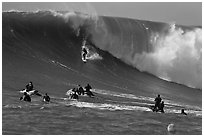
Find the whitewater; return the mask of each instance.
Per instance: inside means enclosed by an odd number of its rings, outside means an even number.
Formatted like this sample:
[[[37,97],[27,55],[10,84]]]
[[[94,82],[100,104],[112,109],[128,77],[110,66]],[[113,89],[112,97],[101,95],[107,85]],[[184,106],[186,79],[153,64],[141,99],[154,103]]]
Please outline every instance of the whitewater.
[[[74,12],[41,11],[33,12],[9,11],[2,13],[2,134],[17,135],[22,134],[37,135],[35,134],[62,135],[66,134],[73,135],[77,134],[84,135],[117,135],[172,134],[167,131],[167,126],[171,123],[175,124],[176,130],[175,134],[202,134],[202,27],[177,25],[174,23],[165,23],[148,21],[126,18],[102,16],[94,16],[82,13]],[[49,104],[42,102],[42,97],[32,96],[32,103],[23,102],[18,99],[23,95],[19,93],[30,80],[34,83],[34,88],[43,94],[47,93],[52,98]],[[91,98],[83,96],[79,96],[79,100],[70,100],[65,93],[79,84],[85,87],[88,83],[92,86],[95,97]],[[154,105],[154,99],[159,93],[165,104],[164,109],[165,113],[160,113],[152,112],[150,107]],[[88,51],[87,63],[84,63],[81,58],[81,47],[85,45]],[[187,116],[180,114],[181,109],[185,109]]]

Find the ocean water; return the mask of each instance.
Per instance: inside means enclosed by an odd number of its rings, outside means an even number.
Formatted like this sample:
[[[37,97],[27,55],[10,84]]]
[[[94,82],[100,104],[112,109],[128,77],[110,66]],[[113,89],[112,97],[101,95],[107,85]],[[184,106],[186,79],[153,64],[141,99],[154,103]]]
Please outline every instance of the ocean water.
[[[162,65],[157,65],[158,61],[149,60],[149,57],[158,57],[161,50],[161,40],[165,40],[177,34],[182,30],[183,36],[177,37],[181,43],[185,40],[187,44],[184,44],[182,48],[186,51],[185,46],[192,46],[183,38],[190,34],[196,36],[200,32],[201,28],[181,26],[175,26],[180,29],[172,30],[172,25],[161,23],[113,17],[94,17],[79,13],[66,13],[49,11],[27,12],[3,12],[2,17],[2,108],[2,134],[5,135],[165,135],[169,134],[188,135],[198,135],[202,134],[202,90],[199,86],[200,81],[193,82],[188,76],[184,77],[186,80],[179,78],[186,73],[193,74],[192,79],[196,79],[200,80],[200,77],[194,77],[194,75],[200,74],[200,64],[202,52],[195,52],[201,48],[200,38],[195,37],[196,43],[194,46],[197,50],[191,55],[185,58],[180,50],[176,52],[179,58],[184,59],[179,62],[174,62],[167,60],[159,60]],[[51,98],[51,103],[46,103],[42,102],[42,98],[37,96],[32,96],[32,102],[25,102],[18,100],[22,95],[19,91],[25,88],[25,86],[29,81],[33,82],[34,88],[43,94],[47,93]],[[66,96],[66,92],[70,89],[75,87],[79,84],[85,87],[88,82],[91,85],[94,98],[90,98],[85,96],[79,96],[79,100],[71,100]],[[164,113],[151,112],[150,106],[154,105],[154,99],[159,93],[165,104]],[[87,63],[83,63],[81,59],[81,47],[84,43],[89,50],[89,55]],[[175,64],[180,63],[186,67],[186,59],[189,59],[189,67],[195,66],[197,71],[192,73],[187,69],[183,68],[185,73],[180,73],[180,66]],[[173,64],[171,74],[162,61],[168,61]],[[175,124],[175,132],[171,133],[167,131],[167,126],[171,123]],[[181,109],[185,109],[187,116],[180,114]],[[166,54],[169,60],[172,54]],[[155,36],[157,40],[151,42]],[[163,75],[164,73],[168,78]]]

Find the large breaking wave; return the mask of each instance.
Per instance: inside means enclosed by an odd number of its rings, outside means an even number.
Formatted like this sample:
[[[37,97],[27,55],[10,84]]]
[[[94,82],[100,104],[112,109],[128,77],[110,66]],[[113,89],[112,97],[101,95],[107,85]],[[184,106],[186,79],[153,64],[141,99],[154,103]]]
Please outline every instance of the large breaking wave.
[[[59,19],[63,19],[67,26],[73,29],[76,36],[82,37],[102,50],[107,51],[115,57],[136,68],[142,71],[148,72],[160,78],[170,81],[186,85],[191,87],[198,88],[202,89],[202,29],[197,27],[189,27],[177,25],[173,23],[163,23],[115,17],[95,16],[80,13],[72,12],[57,12],[51,11],[47,12],[43,11],[39,11],[35,13],[30,13],[18,12],[26,19],[31,19],[40,23],[42,21],[49,17],[56,25]],[[64,34],[61,31],[60,34]]]

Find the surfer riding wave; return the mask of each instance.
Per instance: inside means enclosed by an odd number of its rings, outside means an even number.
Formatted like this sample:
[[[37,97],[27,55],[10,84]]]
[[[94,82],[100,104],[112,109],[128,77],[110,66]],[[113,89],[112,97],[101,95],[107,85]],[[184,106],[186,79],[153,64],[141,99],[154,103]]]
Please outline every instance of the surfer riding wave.
[[[81,58],[84,63],[86,63],[88,59],[89,60],[101,60],[102,58],[97,52],[95,48],[91,46],[93,45],[91,44],[85,39],[82,41],[81,54]]]

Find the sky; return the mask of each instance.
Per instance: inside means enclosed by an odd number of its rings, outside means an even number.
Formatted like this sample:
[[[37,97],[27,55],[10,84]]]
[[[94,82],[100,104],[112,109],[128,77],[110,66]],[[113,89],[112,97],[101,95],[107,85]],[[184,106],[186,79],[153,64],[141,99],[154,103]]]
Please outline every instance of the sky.
[[[46,10],[71,11],[78,11],[87,13],[92,14],[112,16],[123,17],[146,20],[163,22],[174,23],[182,25],[189,25],[202,26],[202,3],[200,2],[88,2],[75,2],[77,3],[71,2],[17,2],[3,2],[2,7],[2,11],[14,10],[27,11]]]

